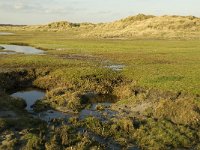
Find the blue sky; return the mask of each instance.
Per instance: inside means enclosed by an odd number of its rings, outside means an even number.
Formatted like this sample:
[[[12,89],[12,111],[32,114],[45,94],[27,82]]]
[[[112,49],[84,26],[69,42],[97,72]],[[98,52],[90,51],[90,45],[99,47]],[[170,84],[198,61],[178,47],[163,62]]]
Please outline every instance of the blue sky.
[[[200,17],[200,0],[0,0],[0,24],[4,23],[19,24],[44,24],[50,22],[63,20],[67,20],[71,22],[108,22],[123,18],[128,16],[135,15],[141,13],[155,15],[192,15]]]

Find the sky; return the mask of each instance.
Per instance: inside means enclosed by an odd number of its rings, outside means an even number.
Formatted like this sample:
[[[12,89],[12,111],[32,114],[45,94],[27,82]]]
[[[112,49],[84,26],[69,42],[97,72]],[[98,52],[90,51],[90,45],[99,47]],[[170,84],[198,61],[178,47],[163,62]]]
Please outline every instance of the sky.
[[[126,17],[136,15],[140,13],[151,15],[187,15],[191,15],[195,16],[200,17],[200,0],[0,0],[0,24],[45,24],[50,22],[59,21],[82,22],[91,22],[95,23],[104,22],[109,22],[120,19]]]

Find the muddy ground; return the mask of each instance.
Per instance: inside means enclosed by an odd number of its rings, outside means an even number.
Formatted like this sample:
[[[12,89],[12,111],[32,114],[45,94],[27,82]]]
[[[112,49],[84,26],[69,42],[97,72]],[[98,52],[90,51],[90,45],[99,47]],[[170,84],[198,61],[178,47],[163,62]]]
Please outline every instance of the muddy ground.
[[[187,149],[192,148],[197,149],[200,147],[199,143],[200,135],[199,121],[200,117],[200,105],[198,95],[188,95],[180,92],[176,93],[143,88],[139,87],[133,82],[120,75],[116,75],[115,78],[99,78],[95,75],[82,77],[76,82],[69,81],[65,83],[57,78],[53,78],[52,70],[47,68],[42,68],[38,69],[32,68],[23,68],[19,69],[2,70],[0,74],[0,87],[1,91],[0,104],[0,149],[79,149],[169,149]],[[39,112],[50,109],[72,114],[69,118],[56,118],[47,122],[34,117],[25,109],[26,105],[23,99],[10,98],[9,93],[15,91],[28,87],[36,87],[47,91],[45,97],[34,106],[35,111]],[[99,117],[87,115],[82,118],[76,116],[83,110],[90,109],[91,105],[96,101],[103,102],[113,101],[107,108],[101,104],[92,108],[101,115]],[[108,111],[115,112],[109,116]]]

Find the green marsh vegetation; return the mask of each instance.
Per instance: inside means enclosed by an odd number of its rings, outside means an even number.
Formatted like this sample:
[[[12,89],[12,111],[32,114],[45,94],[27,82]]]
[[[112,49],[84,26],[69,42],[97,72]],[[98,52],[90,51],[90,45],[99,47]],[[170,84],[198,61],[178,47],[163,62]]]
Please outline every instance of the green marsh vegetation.
[[[0,149],[14,149],[18,148],[25,149],[106,149],[107,147],[105,140],[112,141],[113,146],[126,149],[134,145],[142,149],[177,149],[181,148],[186,149],[192,148],[197,149],[200,147],[200,130],[199,126],[200,114],[200,100],[199,96],[200,92],[200,44],[198,38],[169,38],[164,40],[160,38],[139,39],[113,39],[82,37],[77,36],[86,31],[85,25],[82,30],[75,31],[73,24],[68,24],[62,23],[58,26],[72,28],[72,30],[67,30],[53,31],[52,29],[57,28],[57,24],[50,25],[50,31],[40,30],[24,30],[11,29],[8,31],[16,33],[12,35],[5,35],[0,37],[0,43],[5,44],[28,45],[39,48],[45,51],[45,55],[26,55],[22,54],[4,55],[0,55],[0,112],[5,114],[0,117]],[[75,117],[68,120],[56,119],[49,123],[49,124],[36,118],[31,118],[31,115],[24,110],[25,104],[22,99],[15,100],[7,94],[14,89],[27,87],[25,86],[32,86],[46,90],[46,95],[42,101],[38,101],[34,107],[37,112],[50,108],[64,112],[69,112],[73,114],[78,114],[84,108],[90,107],[91,101],[85,97],[89,93],[93,93],[99,96],[105,96],[109,95],[115,97],[115,102],[109,108],[117,112],[114,116],[105,121],[94,117],[89,117],[82,120]],[[121,71],[115,71],[106,66],[121,64],[125,66]],[[106,109],[98,105],[96,109],[99,111]],[[134,22],[134,18],[128,20]],[[96,26],[90,24],[90,28]],[[197,21],[199,19],[195,18],[193,20]],[[144,20],[143,16],[140,20]],[[97,27],[94,31],[101,27]],[[183,27],[181,29],[185,31]]]

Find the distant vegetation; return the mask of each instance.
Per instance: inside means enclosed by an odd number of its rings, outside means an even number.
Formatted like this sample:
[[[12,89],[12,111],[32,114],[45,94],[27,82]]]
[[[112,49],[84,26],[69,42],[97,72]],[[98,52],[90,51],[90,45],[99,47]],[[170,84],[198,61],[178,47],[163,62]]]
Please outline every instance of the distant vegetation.
[[[79,37],[85,38],[85,37],[89,38],[93,37],[100,38],[155,38],[168,39],[175,38],[188,39],[195,38],[199,39],[200,31],[200,18],[192,16],[156,16],[140,14],[136,16],[130,16],[130,17],[113,22],[109,23],[94,24],[90,23],[72,23],[65,21],[51,23],[46,25],[25,26],[19,27],[21,26],[8,26],[0,27],[0,30],[30,30],[51,31],[74,31],[79,32]]]

